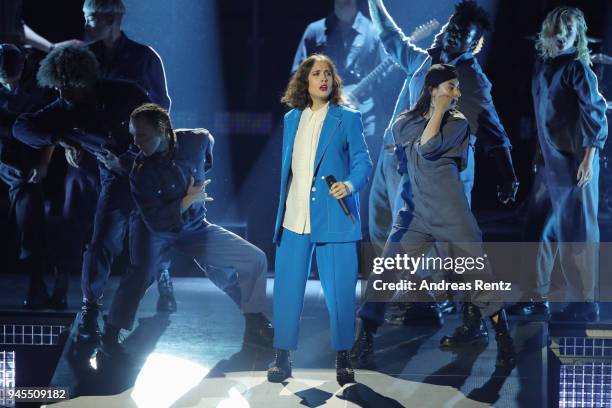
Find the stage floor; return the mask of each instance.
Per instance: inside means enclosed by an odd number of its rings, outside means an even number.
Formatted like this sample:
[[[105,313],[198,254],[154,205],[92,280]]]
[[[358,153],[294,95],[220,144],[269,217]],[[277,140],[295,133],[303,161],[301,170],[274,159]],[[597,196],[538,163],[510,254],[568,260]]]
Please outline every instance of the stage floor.
[[[147,293],[141,305],[134,331],[125,334],[125,346],[135,359],[129,364],[97,368],[93,346],[76,344],[69,338],[50,385],[69,387],[72,400],[52,405],[59,407],[267,407],[452,407],[542,407],[555,403],[547,398],[547,357],[548,325],[538,321],[512,320],[512,330],[520,356],[517,366],[511,371],[494,370],[495,342],[491,329],[489,347],[457,354],[438,349],[439,338],[452,331],[459,321],[459,314],[446,316],[446,325],[439,329],[385,325],[376,336],[375,366],[355,370],[357,383],[341,387],[335,382],[334,352],[331,348],[326,308],[319,281],[309,281],[301,324],[299,348],[293,355],[294,365],[293,377],[284,384],[271,384],[266,381],[265,371],[272,358],[272,350],[242,346],[244,323],[241,313],[230,299],[205,278],[175,278],[174,283],[179,312],[168,316],[154,313],[157,291],[153,286]],[[71,290],[71,306],[78,306],[79,294],[76,279]],[[106,299],[110,299],[117,283],[113,278],[107,290]],[[268,298],[272,295],[273,279],[268,279]]]

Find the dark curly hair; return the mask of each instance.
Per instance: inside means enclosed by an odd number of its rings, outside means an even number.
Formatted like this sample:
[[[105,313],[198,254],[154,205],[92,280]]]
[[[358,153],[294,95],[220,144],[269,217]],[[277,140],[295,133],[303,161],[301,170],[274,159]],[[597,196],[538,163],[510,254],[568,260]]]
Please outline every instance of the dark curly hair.
[[[455,5],[455,11],[451,18],[454,18],[461,22],[469,22],[475,24],[478,30],[476,38],[480,38],[485,32],[491,30],[491,23],[489,15],[486,11],[473,0],[463,0]]]
[[[176,143],[176,136],[173,129],[171,119],[168,111],[159,105],[152,103],[146,103],[133,110],[130,116],[130,120],[139,119],[139,118],[144,119],[158,130],[169,138],[170,149],[174,150]]]
[[[96,81],[97,77],[98,63],[94,54],[86,48],[77,46],[56,47],[41,61],[37,76],[38,83],[42,87],[54,88],[71,87],[86,87]]]
[[[333,82],[332,87],[332,91],[329,97],[330,104],[343,104],[343,99],[342,94],[343,82],[333,61],[327,56],[323,54],[313,54],[307,58],[301,63],[289,82],[286,90],[280,101],[292,108],[304,109],[312,105],[312,100],[308,92],[308,77],[313,66],[318,61],[322,61],[327,63],[331,69]]]

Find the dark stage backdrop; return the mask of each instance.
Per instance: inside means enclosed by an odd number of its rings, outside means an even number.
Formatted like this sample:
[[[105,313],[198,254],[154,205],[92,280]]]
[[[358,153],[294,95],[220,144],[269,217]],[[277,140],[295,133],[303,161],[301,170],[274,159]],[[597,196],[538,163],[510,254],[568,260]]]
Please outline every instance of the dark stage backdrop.
[[[210,175],[213,181],[209,189],[215,200],[210,206],[209,216],[214,223],[246,226],[247,238],[267,252],[272,262],[274,251],[271,240],[277,201],[280,161],[280,123],[285,110],[278,101],[286,84],[296,47],[307,24],[331,13],[333,0],[288,1],[282,0],[124,0],[128,9],[124,22],[125,32],[134,39],[152,45],[163,59],[173,104],[172,113],[176,127],[205,127],[211,129],[216,137],[215,166]],[[603,40],[594,46],[595,51],[610,52],[610,26],[612,9],[608,1],[483,0],[479,2],[494,16],[495,30],[487,35],[485,47],[479,58],[493,85],[493,96],[498,111],[514,145],[513,156],[521,183],[518,203],[505,208],[495,202],[496,170],[493,163],[482,155],[478,158],[477,177],[473,203],[476,211],[490,210],[515,211],[525,199],[531,184],[529,171],[535,139],[532,116],[529,84],[533,59],[533,43],[525,37],[536,33],[545,14],[557,5],[566,4],[581,7],[586,14],[590,35]],[[53,41],[81,36],[83,21],[81,9],[83,0],[42,1],[24,0],[24,19],[34,29]],[[452,11],[454,0],[435,0],[426,2],[386,0],[387,7],[407,34],[417,25],[435,17],[442,23]],[[7,195],[2,189],[0,223],[4,232],[0,238],[0,255],[10,263],[14,241],[6,222]],[[61,197],[63,156],[57,154],[54,174],[47,187],[51,198]],[[609,68],[603,71],[602,87],[606,96],[611,97]],[[360,0],[358,5],[367,15],[366,2]],[[610,170],[603,169],[602,181]],[[431,38],[419,45],[426,47]]]

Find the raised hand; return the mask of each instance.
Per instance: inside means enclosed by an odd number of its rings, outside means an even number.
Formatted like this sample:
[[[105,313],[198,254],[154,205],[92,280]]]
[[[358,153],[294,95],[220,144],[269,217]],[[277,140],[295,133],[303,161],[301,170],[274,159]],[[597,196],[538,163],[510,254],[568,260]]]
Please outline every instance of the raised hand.
[[[213,201],[215,200],[212,197],[208,196],[205,190],[206,186],[211,182],[211,179],[207,179],[200,185],[194,185],[194,179],[191,175],[186,195],[183,198],[181,202],[181,210],[185,211],[195,203],[203,203]]]

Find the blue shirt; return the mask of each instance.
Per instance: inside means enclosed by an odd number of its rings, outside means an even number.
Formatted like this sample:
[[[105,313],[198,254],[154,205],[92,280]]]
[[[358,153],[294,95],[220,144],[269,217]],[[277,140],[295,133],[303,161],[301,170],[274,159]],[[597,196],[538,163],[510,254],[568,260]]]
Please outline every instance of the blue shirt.
[[[372,24],[362,13],[358,12],[354,20],[349,38],[345,42],[341,32],[337,27],[339,20],[334,12],[326,18],[318,20],[308,25],[301,40],[295,55],[291,72],[295,72],[303,60],[313,53],[322,53],[330,57],[336,64],[340,75],[345,83],[356,82],[371,71],[381,60],[382,52],[377,34]]]
[[[97,41],[89,44],[88,48],[94,53],[99,63],[100,76],[105,79],[119,79],[134,82],[144,90],[151,101],[169,110],[171,102],[167,89],[166,79],[162,60],[153,48],[136,42],[130,39],[122,32],[113,51],[111,58],[107,58],[104,41]]]
[[[176,146],[168,153],[163,154],[157,153],[149,157],[139,152],[130,175],[130,186],[133,198],[140,214],[147,227],[153,232],[178,232],[200,226],[205,219],[206,211],[204,203],[196,203],[184,212],[181,212],[181,202],[188,189],[190,177],[194,177],[194,185],[200,185],[204,182],[206,173],[212,166],[212,151],[214,140],[211,134],[205,129],[180,129],[175,131],[176,139]]]

